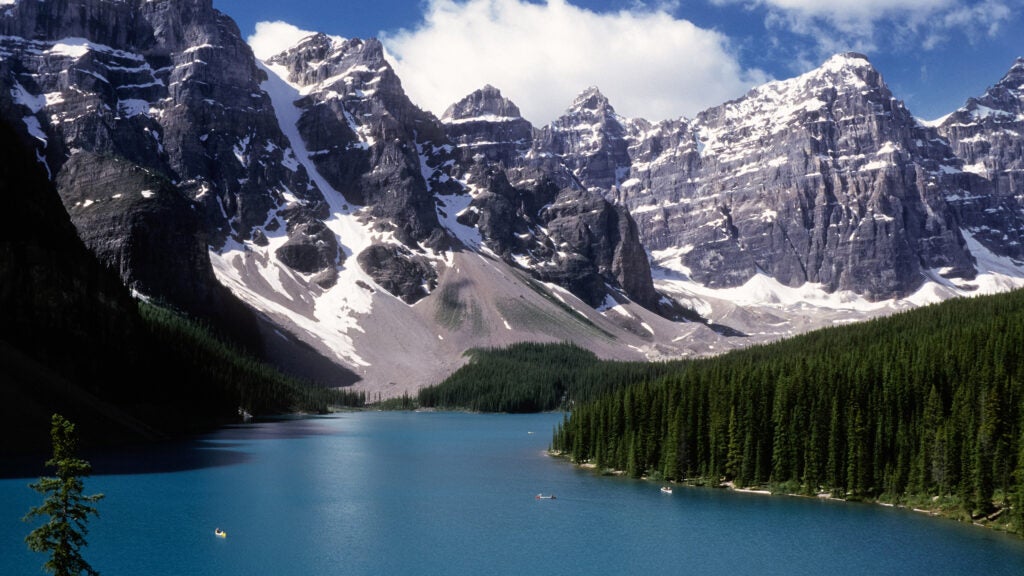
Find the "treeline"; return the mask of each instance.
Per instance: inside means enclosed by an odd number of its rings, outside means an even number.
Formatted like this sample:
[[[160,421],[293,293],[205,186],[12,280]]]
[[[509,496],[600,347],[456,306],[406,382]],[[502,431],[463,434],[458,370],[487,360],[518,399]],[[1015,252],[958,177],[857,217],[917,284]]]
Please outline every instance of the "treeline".
[[[1013,504],[1015,529],[1021,532],[1024,497],[1024,290],[1008,294],[954,301],[856,325],[822,330],[785,341],[684,364],[663,377],[638,380],[631,386],[576,407],[554,434],[553,449],[569,454],[574,461],[627,472],[632,476],[656,475],[668,480],[702,479],[716,484],[728,480],[738,486],[765,485],[791,492],[816,493],[899,502],[933,500],[950,503],[976,518]]]
[[[151,359],[154,379],[170,383],[170,394],[177,397],[174,404],[180,404],[182,399],[197,406],[218,406],[221,414],[240,408],[254,415],[293,412],[326,413],[331,407],[361,407],[366,403],[365,393],[315,386],[287,375],[217,337],[204,325],[169,309],[140,302],[140,313],[157,352]]]
[[[521,343],[502,348],[468,350],[470,361],[438,385],[419,390],[417,401],[420,406],[444,409],[461,409],[485,412],[529,413],[570,408],[573,402],[585,401],[634,382],[657,377],[670,371],[669,364],[638,362],[603,362],[592,353],[571,343],[552,344]]]

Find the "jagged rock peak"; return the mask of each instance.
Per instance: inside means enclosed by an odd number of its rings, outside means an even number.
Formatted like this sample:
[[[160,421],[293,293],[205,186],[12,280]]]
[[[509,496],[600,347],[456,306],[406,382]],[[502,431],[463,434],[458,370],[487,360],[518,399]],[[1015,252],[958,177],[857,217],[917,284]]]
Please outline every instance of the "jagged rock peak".
[[[966,104],[940,121],[942,125],[947,127],[957,125],[962,126],[980,122],[1009,123],[1018,123],[1024,121],[1024,58],[1017,58],[1005,76],[996,84],[988,88],[982,96],[968,99]]]
[[[865,98],[879,102],[888,102],[893,96],[881,75],[864,55],[853,52],[835,54],[818,67],[794,78],[773,81],[753,88],[744,97],[705,111],[698,116],[706,117],[728,109],[732,115],[747,116],[752,111],[739,109],[752,103],[758,103],[764,109],[757,112],[762,115],[769,115],[777,125],[785,125],[792,122],[792,106],[804,103],[827,102],[833,100],[839,94],[859,100]]]
[[[828,84],[837,86],[851,85],[859,87],[879,88],[886,86],[881,75],[871,63],[867,56],[854,52],[846,52],[833,55],[818,68],[787,82],[806,83],[810,82],[817,83],[824,82]]]
[[[335,43],[331,37],[323,33],[317,32],[301,39],[294,45],[283,52],[304,51],[327,51],[333,48]]]
[[[802,92],[808,89],[826,86],[835,88],[841,91],[843,87],[853,87],[857,89],[870,89],[885,88],[884,80],[865,55],[854,52],[834,54],[820,66],[794,78],[774,81],[754,88],[748,93],[748,97],[759,94],[789,92],[793,94]]]
[[[1016,90],[1024,90],[1024,57],[1018,57],[1013,64],[1007,73],[999,83],[999,85],[1004,86],[1009,89]]]
[[[268,60],[272,63],[299,59],[306,62],[316,62],[335,59],[344,55],[359,54],[362,60],[369,62],[379,62],[384,61],[383,47],[378,39],[362,39],[356,38],[350,39],[318,32],[302,38],[296,44],[273,56]]]
[[[383,73],[389,75],[388,84],[395,84],[396,90],[400,83],[385,58],[382,44],[376,39],[350,39],[318,33],[306,37],[290,48],[268,59],[267,64],[284,66],[288,70],[289,80],[303,86],[307,86],[327,81],[334,83],[343,75],[353,73],[361,73],[369,79]]]
[[[488,84],[468,95],[458,102],[450,106],[443,114],[442,121],[446,123],[479,119],[483,120],[496,121],[522,118],[520,110],[511,100],[502,96],[500,90]]]
[[[614,110],[606,96],[595,86],[591,86],[578,95],[574,100],[569,110],[570,113],[578,111],[589,110],[589,111],[602,112],[606,111],[614,115]]]

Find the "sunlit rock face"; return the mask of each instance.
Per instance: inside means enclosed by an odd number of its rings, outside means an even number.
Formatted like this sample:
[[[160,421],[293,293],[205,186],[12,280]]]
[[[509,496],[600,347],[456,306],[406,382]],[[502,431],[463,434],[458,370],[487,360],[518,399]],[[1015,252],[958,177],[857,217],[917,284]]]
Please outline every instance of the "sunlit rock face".
[[[830,291],[849,290],[873,299],[901,298],[919,288],[929,270],[951,278],[970,279],[976,274],[950,200],[962,186],[957,176],[961,162],[933,129],[922,126],[890,91],[879,74],[861,54],[841,54],[804,76],[760,86],[741,98],[698,114],[695,118],[653,123],[619,118],[596,89],[582,93],[568,113],[546,129],[538,150],[552,154],[585,187],[602,193],[630,209],[647,250],[672,254],[698,283],[717,288],[740,286],[760,271],[791,287],[816,282]]]
[[[965,105],[940,121],[937,126],[940,134],[948,139],[958,157],[962,160],[961,185],[963,191],[948,198],[958,212],[965,228],[977,241],[997,255],[1010,257],[1019,262],[1024,260],[1024,58],[1018,58],[1004,77],[979,97],[969,99]]]

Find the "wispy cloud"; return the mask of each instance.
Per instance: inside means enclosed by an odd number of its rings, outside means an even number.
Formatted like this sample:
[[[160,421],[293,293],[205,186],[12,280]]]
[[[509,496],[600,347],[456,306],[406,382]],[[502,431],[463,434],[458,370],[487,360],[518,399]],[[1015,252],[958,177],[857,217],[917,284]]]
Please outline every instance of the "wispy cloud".
[[[766,26],[770,29],[782,29],[814,39],[821,54],[851,49],[871,52],[875,48],[893,49],[932,49],[958,38],[975,39],[998,32],[1000,27],[1011,20],[1015,8],[1019,10],[1024,4],[1023,0],[828,0],[711,0],[716,5],[741,5],[764,8],[766,12]]]
[[[763,71],[743,69],[730,47],[729,39],[719,32],[703,29],[686,20],[675,18],[667,11],[674,3],[639,4],[615,13],[595,13],[561,0],[533,3],[523,0],[429,0],[422,23],[412,30],[402,30],[382,38],[409,95],[417,104],[439,115],[453,102],[488,83],[497,87],[518,105],[527,119],[541,125],[561,115],[577,93],[595,84],[607,95],[620,114],[657,120],[691,114],[744,93],[748,88],[767,79]]]

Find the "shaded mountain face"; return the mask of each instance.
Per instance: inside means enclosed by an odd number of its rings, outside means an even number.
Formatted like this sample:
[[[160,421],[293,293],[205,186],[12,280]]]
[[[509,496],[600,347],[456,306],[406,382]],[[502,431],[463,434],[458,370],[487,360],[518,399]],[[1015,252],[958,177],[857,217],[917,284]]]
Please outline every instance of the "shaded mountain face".
[[[323,198],[292,158],[267,96],[258,88],[262,76],[233,21],[213,9],[210,0],[105,2],[97,0],[19,2],[1,12],[0,113],[34,141],[35,153],[58,186],[72,219],[89,246],[133,288],[228,326],[247,325],[235,335],[255,332],[251,318],[217,282],[205,254],[207,247],[258,237],[280,229],[302,240],[303,227],[324,213]],[[320,246],[324,268],[337,261],[337,246]]]
[[[468,164],[478,159],[497,164],[502,169],[516,165],[519,157],[529,149],[533,138],[533,126],[522,117],[519,108],[507,98],[503,97],[498,89],[488,85],[449,107],[441,117],[447,136],[456,147],[457,153],[463,163]]]
[[[532,272],[536,278],[564,287],[593,307],[612,304],[625,297],[647,308],[670,317],[676,311],[664,308],[651,280],[650,266],[635,224],[627,210],[582,187],[577,179],[549,153],[533,154],[538,147],[546,149],[552,139],[547,129],[536,131],[520,115],[518,107],[493,87],[486,86],[449,107],[442,119],[447,135],[456,147],[457,164],[472,197],[469,208],[458,217],[461,223],[477,227],[491,249]],[[615,115],[599,92],[590,102],[583,97],[576,102],[579,107],[599,108],[602,114]]]
[[[385,61],[381,44],[376,40],[338,40],[319,33],[306,39],[297,46],[270,59],[268,64],[285,67],[288,81],[299,87],[302,97],[296,104],[301,110],[299,131],[320,174],[351,204],[369,207],[369,215],[377,220],[379,227],[390,229],[402,243],[410,246],[422,243],[431,249],[445,249],[445,237],[438,222],[431,192],[444,172],[434,170],[443,160],[444,135],[434,118],[413,105],[406,96],[391,66]],[[430,167],[421,165],[421,153],[425,162],[430,162]]]
[[[106,431],[123,438],[139,436],[126,415],[97,399],[98,395],[132,402],[145,394],[136,376],[144,331],[135,302],[116,274],[104,267],[82,243],[44,169],[36,161],[31,145],[6,123],[0,122],[0,195],[9,221],[0,230],[0,425],[0,453],[32,449],[42,450],[49,446],[49,420],[55,410],[82,424],[86,440],[93,440]]]
[[[578,96],[564,115],[540,130],[535,146],[535,154],[540,155],[550,154],[560,159],[573,178],[586,187],[605,190],[618,186],[628,170],[630,159],[628,152],[627,131],[630,122],[616,114],[608,99],[595,87],[590,87]]]

